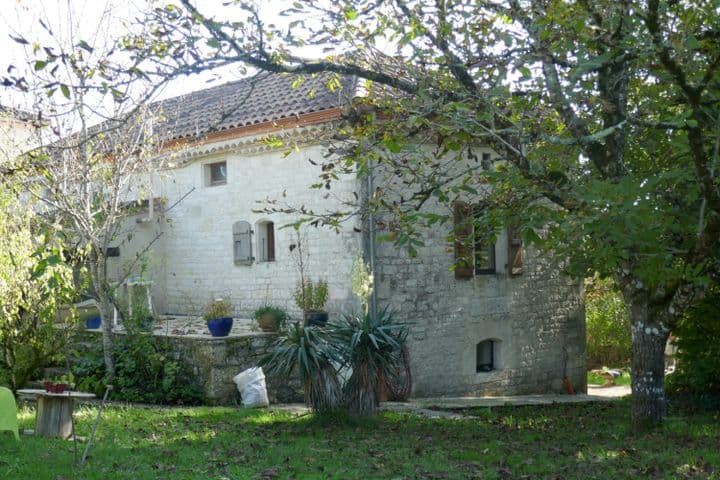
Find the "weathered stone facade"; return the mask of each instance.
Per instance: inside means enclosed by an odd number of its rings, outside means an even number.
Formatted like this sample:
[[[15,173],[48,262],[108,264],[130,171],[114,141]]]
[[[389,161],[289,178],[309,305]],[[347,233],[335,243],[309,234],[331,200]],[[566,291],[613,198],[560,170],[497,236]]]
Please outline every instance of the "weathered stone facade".
[[[561,275],[559,267],[549,258],[538,256],[534,249],[526,249],[524,274],[513,277],[507,274],[505,233],[496,242],[497,273],[478,275],[470,279],[456,279],[451,270],[454,260],[451,246],[446,242],[447,232],[436,230],[428,234],[425,245],[415,259],[387,244],[381,244],[378,253],[376,280],[380,305],[390,305],[402,319],[411,323],[409,344],[414,382],[413,395],[418,396],[515,394],[561,392],[567,354],[567,374],[577,390],[584,391],[586,387],[584,309],[580,282]],[[496,368],[488,372],[476,372],[476,345],[487,338],[496,341]]]
[[[585,390],[585,334],[581,283],[561,275],[559,267],[551,260],[526,247],[523,275],[511,277],[507,271],[507,240],[504,233],[496,242],[496,272],[458,280],[450,270],[454,261],[447,228],[429,231],[416,259],[390,244],[379,244],[376,265],[376,286],[381,307],[388,306],[411,324],[409,340],[415,396],[470,394],[474,395],[560,392],[565,373],[580,392]],[[319,165],[326,154],[320,139],[332,129],[331,124],[284,131],[288,143],[297,142],[299,148],[286,157],[287,147],[271,148],[257,135],[201,144],[182,152],[175,167],[151,182],[167,208],[157,226],[141,225],[145,237],[156,235],[154,228],[161,228],[162,236],[153,247],[148,272],[153,278],[153,298],[157,313],[199,315],[205,302],[218,297],[229,299],[235,307],[234,316],[248,318],[254,309],[266,303],[283,307],[300,318],[291,296],[300,275],[289,249],[296,240],[294,229],[275,229],[275,260],[238,265],[233,262],[233,224],[241,219],[257,229],[260,221],[272,221],[279,227],[298,219],[288,215],[258,213],[258,201],[269,199],[314,211],[338,211],[348,202],[362,200],[363,182],[348,175],[334,182],[331,190],[308,188],[318,180]],[[332,318],[359,307],[350,290],[350,275],[355,257],[368,254],[357,223],[342,224],[339,233],[324,228],[307,229],[308,277],[325,279],[330,283],[329,309]],[[175,339],[179,353],[191,363],[211,402],[226,403],[233,390],[232,376],[255,363],[267,346],[261,338],[197,341]],[[495,356],[492,371],[477,371],[478,343],[491,339]],[[207,184],[207,165],[225,161],[228,181],[220,186]],[[129,245],[121,249],[122,261],[129,261],[138,249]]]
[[[157,212],[158,220],[136,226],[137,233],[131,242],[122,240],[120,264],[131,263],[140,249],[156,236],[159,228],[162,233],[147,254],[145,277],[153,279],[153,302],[157,313],[201,315],[203,306],[212,299],[220,297],[232,301],[235,316],[248,319],[255,309],[267,303],[279,306],[300,317],[292,296],[300,274],[289,246],[298,242],[295,229],[281,227],[297,219],[288,215],[258,213],[262,200],[286,198],[286,202],[318,211],[330,211],[341,208],[341,202],[351,196],[356,186],[355,180],[349,177],[334,183],[331,194],[308,187],[318,179],[319,167],[314,169],[307,159],[321,157],[324,152],[320,145],[304,145],[303,149],[285,156],[286,149],[262,147],[261,137],[253,137],[242,142],[228,142],[190,151],[179,161],[179,165],[154,180],[154,195],[161,197],[167,210],[164,214]],[[311,279],[325,278],[330,286],[328,308],[333,315],[348,310],[357,304],[350,289],[348,276],[356,256],[362,254],[362,238],[352,224],[346,224],[337,232],[321,228],[305,228],[306,274]],[[246,220],[253,228],[253,253],[258,250],[258,222],[271,220],[275,225],[275,261],[255,261],[246,265],[236,265],[233,260],[233,223]],[[227,184],[214,186],[206,185],[204,167],[215,162],[227,162]],[[321,136],[323,129],[305,130],[293,132],[292,141],[299,141],[310,135]]]

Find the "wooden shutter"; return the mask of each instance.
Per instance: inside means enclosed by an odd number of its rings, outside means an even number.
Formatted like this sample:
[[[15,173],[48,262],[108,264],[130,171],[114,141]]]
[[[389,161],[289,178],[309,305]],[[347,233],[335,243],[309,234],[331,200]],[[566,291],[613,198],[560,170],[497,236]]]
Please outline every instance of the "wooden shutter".
[[[523,263],[524,259],[523,244],[522,240],[517,229],[513,227],[508,227],[507,231],[508,243],[508,273],[512,276],[517,276],[523,274]]]
[[[473,210],[472,206],[464,202],[455,202],[454,207],[454,242],[455,278],[462,279],[473,278],[473,243],[472,239],[473,233]]]
[[[250,224],[245,221],[237,221],[233,226],[233,247],[234,263],[237,265],[249,265],[253,263],[252,250],[252,230]]]

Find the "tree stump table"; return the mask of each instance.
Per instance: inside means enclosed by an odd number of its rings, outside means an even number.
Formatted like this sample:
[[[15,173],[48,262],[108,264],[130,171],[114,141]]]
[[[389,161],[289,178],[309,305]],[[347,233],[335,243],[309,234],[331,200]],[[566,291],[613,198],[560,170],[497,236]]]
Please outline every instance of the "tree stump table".
[[[94,394],[74,391],[68,391],[61,393],[52,393],[42,389],[19,389],[17,393],[23,395],[31,395],[36,397],[37,401],[37,405],[35,427],[35,434],[39,436],[67,439],[71,437],[73,432],[73,424],[72,417],[75,399],[89,399],[97,397]]]

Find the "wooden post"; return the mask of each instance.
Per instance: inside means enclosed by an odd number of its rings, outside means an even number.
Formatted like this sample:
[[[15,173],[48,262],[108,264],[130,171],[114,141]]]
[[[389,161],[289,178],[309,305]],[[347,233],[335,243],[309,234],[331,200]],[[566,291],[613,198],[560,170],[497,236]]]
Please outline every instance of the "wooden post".
[[[37,400],[36,429],[36,435],[50,437],[57,437],[65,439],[70,438],[72,434],[72,428],[73,398],[69,396],[46,396],[40,395]]]

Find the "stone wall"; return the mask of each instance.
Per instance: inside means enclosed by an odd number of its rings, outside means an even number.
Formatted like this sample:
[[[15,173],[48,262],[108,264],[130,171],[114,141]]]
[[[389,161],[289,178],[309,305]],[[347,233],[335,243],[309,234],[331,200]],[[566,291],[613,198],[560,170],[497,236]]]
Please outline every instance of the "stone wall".
[[[275,304],[300,316],[292,297],[299,275],[290,246],[298,242],[294,228],[280,228],[298,219],[299,215],[257,213],[263,206],[260,201],[275,198],[279,203],[321,212],[338,211],[344,201],[354,197],[358,181],[349,176],[332,183],[332,190],[309,188],[318,181],[319,167],[309,162],[321,163],[325,152],[321,146],[304,144],[288,155],[289,144],[280,148],[269,148],[255,138],[243,138],[236,141],[214,144],[188,152],[176,162],[176,167],[153,179],[153,193],[162,198],[167,209],[162,221],[163,235],[154,245],[148,263],[153,266],[154,298],[157,313],[199,315],[206,303],[215,297],[232,301],[235,316],[248,318],[256,308],[266,303]],[[345,222],[336,231],[325,228],[304,227],[307,257],[306,274],[311,279],[325,278],[330,284],[328,309],[333,317],[358,305],[350,290],[349,277],[355,256],[362,254],[361,235],[353,228],[357,225]],[[257,222],[272,221],[275,225],[275,261],[255,261],[248,265],[235,265],[233,255],[233,223],[246,220],[253,228],[253,253],[258,251]],[[213,186],[207,185],[207,164],[227,162],[227,184]],[[321,132],[309,130],[294,132],[294,141],[306,141]],[[130,244],[121,253],[121,262],[132,260],[138,249]],[[139,229],[151,230],[147,225]]]
[[[213,405],[230,405],[239,404],[241,399],[233,380],[234,376],[249,368],[257,366],[259,361],[268,351],[271,344],[276,339],[276,334],[266,333],[259,333],[251,336],[203,339],[182,337],[163,337],[163,341],[172,344],[176,360],[180,360],[189,365],[195,378],[203,389],[206,403]],[[303,401],[298,381],[290,381],[286,378],[265,377],[271,403]]]
[[[376,281],[380,306],[390,305],[401,318],[411,323],[409,343],[414,384],[413,396],[472,395],[505,395],[562,391],[562,381],[567,353],[567,373],[578,392],[586,389],[584,310],[580,282],[561,275],[557,264],[529,248],[525,251],[524,273],[516,277],[508,276],[506,261],[506,236],[501,234],[496,243],[497,274],[477,275],[471,279],[456,279],[450,269],[453,263],[452,245],[446,243],[447,233],[438,229],[427,234],[426,243],[415,259],[386,243],[379,246]],[[476,345],[487,338],[497,341],[496,370],[476,373]]]
[[[241,398],[233,379],[235,375],[249,368],[258,366],[260,359],[267,354],[278,334],[272,333],[255,333],[250,335],[218,338],[199,338],[195,336],[155,336],[159,341],[169,345],[173,353],[173,359],[183,363],[190,368],[195,382],[202,388],[206,405],[237,405],[241,403]],[[303,398],[299,380],[295,378],[281,378],[265,376],[269,399],[273,403],[302,402]],[[80,352],[90,347],[91,343],[100,343],[100,332],[88,331],[81,336],[75,350]]]
[[[496,240],[497,273],[458,281],[450,270],[454,261],[447,228],[430,231],[416,258],[409,258],[406,251],[389,244],[379,244],[376,268],[376,285],[381,307],[388,305],[412,325],[409,340],[415,384],[413,395],[514,394],[561,391],[565,369],[578,390],[585,390],[585,337],[581,282],[561,276],[559,266],[530,249],[526,250],[524,275],[511,278],[507,272],[505,235]],[[344,202],[360,194],[357,178],[348,177],[333,183],[331,190],[308,188],[317,181],[319,169],[309,162],[321,163],[326,151],[319,145],[307,143],[318,131],[294,132],[296,140],[306,134],[304,145],[286,157],[285,149],[264,148],[252,137],[207,145],[182,156],[176,167],[157,180],[154,188],[171,208],[165,214],[163,236],[154,249],[156,270],[155,305],[163,305],[159,313],[198,314],[208,299],[222,297],[233,302],[236,317],[248,317],[255,308],[267,302],[286,308],[298,318],[299,313],[291,297],[299,275],[289,247],[297,241],[293,229],[276,229],[276,261],[237,265],[233,261],[232,223],[243,219],[254,227],[261,221],[271,220],[278,227],[298,219],[294,216],[258,213],[258,200],[277,199],[280,203],[327,213],[344,208]],[[359,307],[350,290],[349,277],[355,257],[363,252],[362,235],[354,230],[357,225],[343,224],[337,232],[325,228],[307,229],[306,245],[309,251],[308,276],[330,281],[330,317]],[[227,380],[251,363],[256,351],[266,348],[260,338],[203,343],[177,339],[178,347],[194,366],[210,397],[223,403],[234,386]],[[487,338],[497,344],[497,368],[487,373],[476,373],[476,345]],[[227,185],[207,186],[205,182],[207,164],[227,161]]]

